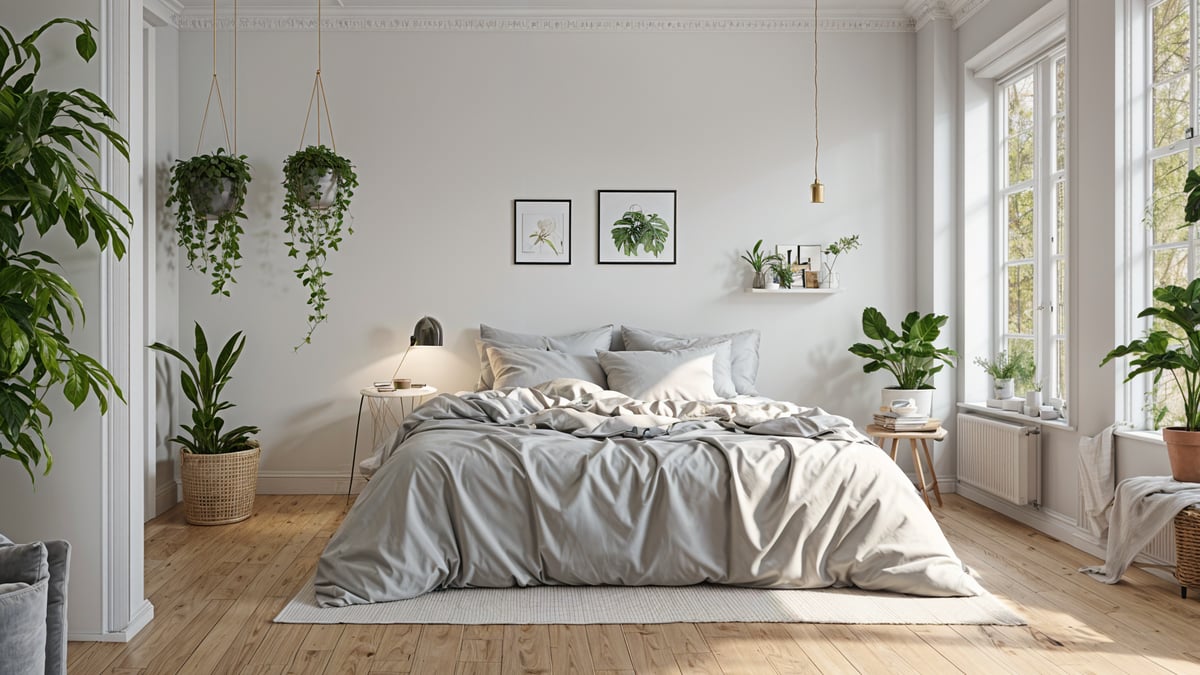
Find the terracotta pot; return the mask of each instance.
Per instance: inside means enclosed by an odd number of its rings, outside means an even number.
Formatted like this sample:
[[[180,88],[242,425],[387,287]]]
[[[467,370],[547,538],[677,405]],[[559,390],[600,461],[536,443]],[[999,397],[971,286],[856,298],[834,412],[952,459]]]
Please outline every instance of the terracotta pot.
[[[1173,478],[1179,482],[1200,483],[1200,431],[1189,431],[1183,427],[1169,427],[1162,430],[1164,442],[1166,443]]]

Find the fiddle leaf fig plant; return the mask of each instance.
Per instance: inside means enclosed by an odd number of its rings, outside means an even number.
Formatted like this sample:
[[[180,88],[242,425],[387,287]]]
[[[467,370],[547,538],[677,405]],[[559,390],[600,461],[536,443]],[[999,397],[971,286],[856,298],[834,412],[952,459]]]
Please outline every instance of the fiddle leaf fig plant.
[[[72,26],[80,32],[75,39],[76,53],[86,62],[98,51],[91,22],[61,18],[50,21],[18,41],[6,27],[0,26],[0,183],[0,456],[19,462],[34,481],[34,469],[50,472],[54,461],[44,435],[53,419],[46,397],[59,391],[76,410],[94,395],[102,414],[107,412],[109,391],[124,400],[114,378],[97,360],[73,348],[68,333],[84,324],[84,306],[72,283],[60,273],[57,260],[38,248],[42,238],[61,224],[77,248],[92,241],[122,258],[132,214],[119,200],[104,190],[93,168],[99,161],[104,143],[128,160],[128,142],[108,124],[115,114],[101,98],[87,89],[50,90],[37,87],[42,60],[36,41],[54,25]]]
[[[312,335],[318,325],[327,320],[328,294],[326,284],[332,273],[325,268],[329,252],[338,250],[343,237],[343,227],[358,180],[351,162],[324,145],[305,147],[287,158],[283,166],[285,194],[283,219],[286,224],[288,255],[299,260],[301,265],[293,271],[309,294],[307,302],[309,308],[307,331],[300,346],[311,343]],[[347,235],[353,234],[352,226],[345,229]]]
[[[612,224],[611,235],[615,246],[624,256],[636,256],[639,247],[657,257],[664,251],[670,230],[665,220],[658,214],[645,214],[635,204],[619,219]]]
[[[218,147],[214,154],[198,155],[186,160],[178,160],[172,169],[166,206],[176,206],[176,230],[180,246],[184,248],[189,268],[211,277],[212,295],[230,296],[229,285],[235,283],[234,272],[239,266],[242,258],[239,241],[245,230],[239,221],[246,218],[243,208],[248,184],[252,179],[246,155],[235,156]]]

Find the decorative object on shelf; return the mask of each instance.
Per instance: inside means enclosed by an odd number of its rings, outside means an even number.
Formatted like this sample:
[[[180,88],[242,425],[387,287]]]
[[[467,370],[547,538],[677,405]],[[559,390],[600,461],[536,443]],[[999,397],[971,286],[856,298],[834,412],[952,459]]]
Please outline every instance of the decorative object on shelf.
[[[915,311],[908,314],[901,323],[899,335],[889,326],[886,319],[876,308],[868,307],[863,310],[862,329],[867,338],[881,342],[882,347],[858,342],[849,348],[850,353],[868,360],[863,367],[865,374],[887,369],[896,378],[897,386],[882,389],[881,406],[888,406],[895,399],[910,398],[915,401],[921,415],[931,416],[934,388],[932,384],[933,376],[947,365],[954,367],[958,354],[953,349],[936,347],[935,343],[948,319],[945,315],[928,314],[923,316]]]
[[[754,272],[754,278],[751,288],[760,289],[766,289],[768,278],[773,264],[782,262],[778,254],[769,254],[762,250],[763,239],[756,242],[753,248],[742,254],[741,258],[749,264]]]
[[[818,45],[819,19],[818,14],[819,4],[818,0],[814,0],[813,13],[813,52],[814,56],[813,69],[813,96],[814,118],[814,180],[811,186],[811,203],[823,203],[825,189],[819,178],[818,168],[820,139],[819,132],[819,90]]]
[[[1125,382],[1144,375],[1154,375],[1156,385],[1161,374],[1169,373],[1180,394],[1183,404],[1184,425],[1168,427],[1161,431],[1166,444],[1173,477],[1180,482],[1200,482],[1200,279],[1195,279],[1186,287],[1171,285],[1156,288],[1153,293],[1154,304],[1138,313],[1138,318],[1152,318],[1154,326],[1162,326],[1149,332],[1146,336],[1117,347],[1108,353],[1101,362],[1101,366],[1120,357],[1131,356]],[[1194,170],[1188,177],[1187,186],[1200,186],[1200,176]],[[1188,199],[1190,208],[1192,196],[1200,199],[1200,192],[1192,192]]]
[[[398,380],[397,376],[413,346],[443,346],[443,329],[439,321],[429,316],[420,318],[414,327],[413,333],[410,337],[410,342],[392,376],[393,384]]]
[[[839,239],[823,249],[822,270],[820,281],[820,286],[824,288],[840,288],[840,274],[834,271],[836,263],[841,255],[857,249],[861,246],[859,235],[851,235]]]
[[[822,246],[811,244],[780,244],[775,246],[776,254],[782,262],[790,267],[793,273],[794,283],[797,287],[814,289],[819,287],[817,271],[819,269]],[[813,276],[808,275],[813,272]]]
[[[572,200],[513,200],[514,264],[571,264]]]
[[[166,206],[176,206],[176,229],[180,244],[185,250],[189,268],[212,277],[212,294],[230,296],[228,285],[235,283],[234,272],[240,265],[241,255],[239,241],[244,232],[239,220],[247,218],[243,210],[247,187],[252,177],[246,155],[237,155],[237,50],[238,2],[234,0],[233,35],[233,135],[226,117],[216,66],[216,0],[213,4],[212,54],[212,76],[196,149],[196,155],[186,160],[178,160],[172,169]],[[200,151],[214,92],[224,131],[226,147],[232,148],[230,153],[220,146],[214,153],[201,155]]]
[[[598,190],[598,220],[599,224],[597,254],[599,264],[676,264],[676,190]]]
[[[301,137],[300,149],[286,159],[283,166],[285,195],[283,220],[286,224],[288,255],[299,260],[302,264],[293,272],[308,292],[307,330],[302,342],[294,348],[310,343],[316,327],[328,319],[327,310],[328,301],[327,280],[333,274],[325,268],[330,251],[337,251],[342,240],[344,220],[358,182],[352,163],[338,153],[322,73],[322,0],[317,0],[317,65]],[[308,125],[315,106],[316,116],[316,145],[304,146]],[[322,143],[322,109],[329,138],[329,148]],[[346,235],[353,235],[353,227],[345,229]]]
[[[107,412],[109,391],[124,399],[112,375],[95,359],[73,348],[70,336],[83,325],[83,304],[71,282],[59,273],[59,262],[37,248],[61,224],[78,248],[94,240],[97,246],[122,259],[132,217],[125,205],[103,190],[93,168],[104,162],[97,149],[106,141],[119,154],[128,159],[128,143],[108,123],[115,114],[96,94],[85,89],[62,90],[44,89],[39,79],[42,63],[36,43],[47,30],[58,24],[73,26],[80,31],[74,42],[77,55],[90,62],[97,50],[91,22],[61,18],[49,21],[19,41],[6,29],[0,31],[0,138],[5,139],[0,166],[0,241],[3,317],[0,323],[0,398],[4,402],[0,423],[0,456],[19,461],[33,482],[37,467],[48,475],[54,462],[44,434],[53,421],[45,398],[58,390],[76,410],[93,395],[102,414]]]
[[[221,399],[224,388],[232,379],[232,371],[244,349],[245,339],[240,331],[229,338],[215,358],[210,354],[205,333],[197,321],[194,334],[194,361],[170,346],[160,343],[151,344],[150,349],[170,355],[181,364],[180,383],[184,395],[193,407],[191,415],[192,424],[180,427],[188,434],[169,439],[180,446],[181,472],[186,521],[198,525],[215,525],[239,522],[252,514],[261,447],[251,436],[260,432],[259,427],[244,425],[226,430],[221,413],[236,406]]]
[[[1010,357],[1007,351],[1002,350],[991,360],[980,357],[975,358],[974,363],[984,369],[987,374],[993,378],[993,399],[1009,399],[1015,397],[1015,380],[1025,380],[1033,377],[1034,365],[1031,357],[1028,353],[1022,352],[1015,353]]]
[[[786,289],[791,289],[795,281],[795,276],[790,266],[780,261],[775,261],[770,264],[770,270],[777,286]],[[770,288],[770,281],[766,288]]]

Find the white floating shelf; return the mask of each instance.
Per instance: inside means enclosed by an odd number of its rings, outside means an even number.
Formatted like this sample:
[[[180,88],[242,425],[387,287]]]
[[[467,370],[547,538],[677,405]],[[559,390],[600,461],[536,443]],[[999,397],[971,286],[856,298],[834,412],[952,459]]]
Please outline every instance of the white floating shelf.
[[[833,294],[841,292],[842,288],[815,288],[767,289],[747,288],[745,292],[757,294]]]

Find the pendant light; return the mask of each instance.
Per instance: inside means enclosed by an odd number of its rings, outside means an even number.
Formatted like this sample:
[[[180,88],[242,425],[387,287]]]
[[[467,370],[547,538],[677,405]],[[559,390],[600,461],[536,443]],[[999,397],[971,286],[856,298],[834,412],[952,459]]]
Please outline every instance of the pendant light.
[[[811,186],[811,203],[824,203],[824,186],[819,179],[818,168],[820,139],[819,134],[819,106],[818,63],[818,0],[814,0],[813,27],[813,45],[814,53],[813,76],[814,108],[814,134],[815,138],[814,159],[814,181]]]

